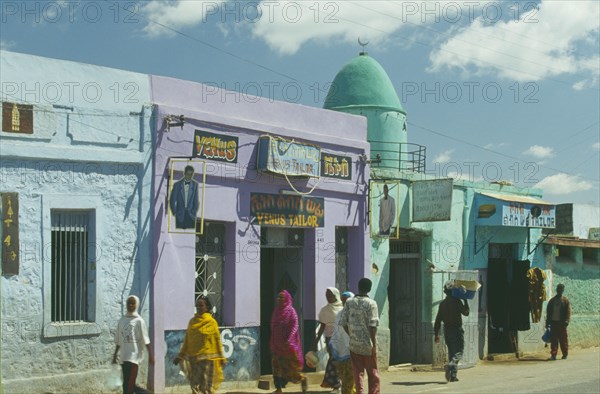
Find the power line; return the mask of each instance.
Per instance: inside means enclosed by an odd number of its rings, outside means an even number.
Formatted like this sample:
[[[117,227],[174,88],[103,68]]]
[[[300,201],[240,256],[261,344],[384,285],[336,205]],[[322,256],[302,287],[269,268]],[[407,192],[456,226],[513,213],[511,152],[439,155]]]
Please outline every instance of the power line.
[[[236,59],[255,66],[293,81],[307,86],[313,88],[313,84],[308,83],[288,74],[283,73],[264,65],[231,52],[223,49],[215,45],[188,34],[180,31],[167,25],[149,18],[135,10],[125,8],[116,2],[118,7],[127,12],[137,15],[151,23],[155,24],[165,29],[199,43],[212,49],[232,57]],[[110,0],[103,0],[109,4]]]
[[[20,104],[33,105],[32,109],[25,108],[23,109],[19,109],[19,111],[30,111],[33,113],[46,113],[58,115],[65,115],[69,116],[69,122],[74,122],[93,129],[97,131],[105,133],[125,140],[129,140],[128,144],[134,142],[140,142],[140,140],[136,139],[131,136],[120,135],[113,132],[98,128],[98,127],[82,122],[73,117],[73,115],[78,116],[100,116],[116,118],[116,117],[125,118],[130,118],[135,115],[129,114],[130,115],[108,114],[104,115],[98,114],[88,114],[76,112],[54,111],[42,109],[36,109],[35,106],[39,105],[39,103],[27,102],[21,102],[23,101],[17,103]],[[11,94],[6,93],[0,90],[0,93],[5,96],[11,96],[17,98],[17,97]]]
[[[529,162],[518,157],[498,152],[488,148],[460,139],[426,127],[425,126],[421,126],[412,122],[407,122],[409,125],[442,137],[485,151],[500,156],[514,160],[524,163],[528,163]],[[559,169],[539,164],[536,165],[550,170],[559,173],[564,173],[572,176],[590,180],[596,182],[596,183],[600,182],[599,180],[585,177],[567,172],[564,170]]]
[[[519,60],[553,69],[552,67],[538,63],[506,53],[489,48],[482,47],[481,45],[457,38],[446,32],[441,32],[428,26],[419,24],[406,20],[406,18],[401,18],[390,14],[384,13],[366,6],[352,2],[349,3],[361,8],[366,9],[378,14],[401,21],[404,23],[423,29],[431,31],[440,36],[444,36],[449,37],[461,42],[503,55]],[[512,45],[517,46],[542,54],[546,55],[546,53],[527,46],[500,38],[500,40],[508,43]],[[498,37],[482,32],[483,35],[497,39]],[[555,47],[558,51],[563,49]],[[556,71],[562,71],[554,69]],[[508,31],[507,29],[503,29]]]
[[[545,79],[562,84],[565,84],[571,86],[573,83],[549,77],[541,77],[528,71],[524,71],[505,66],[499,66],[495,63],[478,58],[474,57],[467,57],[463,55],[444,48],[439,48],[440,51],[449,53],[459,57],[465,58],[469,60],[476,60],[490,65],[495,68],[514,71],[515,72],[524,74],[532,76],[538,79]],[[341,20],[377,31],[385,34],[389,36],[393,35],[391,32],[377,28],[355,21],[349,19],[336,16],[337,19]],[[401,37],[418,44],[427,47],[435,49],[432,45],[422,42],[418,41],[406,36],[397,34],[397,36]],[[308,7],[300,5],[301,7],[308,8]],[[596,89],[600,91],[600,88]]]

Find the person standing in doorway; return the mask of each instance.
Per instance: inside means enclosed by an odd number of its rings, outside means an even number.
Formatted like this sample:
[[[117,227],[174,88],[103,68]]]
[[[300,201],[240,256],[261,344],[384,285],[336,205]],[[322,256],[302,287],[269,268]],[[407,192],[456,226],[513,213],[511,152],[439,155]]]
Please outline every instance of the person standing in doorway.
[[[368,394],[380,394],[380,380],[377,365],[377,346],[376,337],[377,327],[379,323],[377,303],[374,300],[370,299],[368,295],[371,290],[372,282],[367,278],[362,278],[358,283],[359,294],[355,297],[347,300],[343,308],[340,324],[348,334],[350,339],[349,347],[355,387],[358,394],[364,394],[364,385],[363,381],[365,368],[368,376]]]
[[[139,304],[139,297],[132,295],[127,298],[127,313],[119,320],[115,336],[115,340],[116,348],[112,359],[113,364],[117,364],[120,355],[123,377],[123,394],[144,393],[149,392],[136,385],[136,381],[139,365],[143,358],[143,351],[145,346],[148,351],[150,364],[154,365],[154,358],[145,322],[137,312]]]
[[[551,340],[551,356],[548,360],[556,360],[559,342],[562,355],[562,359],[567,359],[568,355],[568,342],[567,327],[570,321],[571,313],[570,303],[567,297],[563,296],[565,287],[564,284],[559,284],[556,289],[557,294],[551,298],[547,305],[546,316],[546,328],[550,328]]]
[[[444,286],[445,299],[440,303],[434,325],[435,339],[435,344],[440,342],[439,333],[442,321],[444,324],[444,336],[448,352],[448,358],[449,362],[446,368],[446,380],[452,382],[457,382],[457,366],[463,355],[464,347],[464,331],[462,327],[462,315],[469,316],[469,307],[466,299],[461,300],[452,296],[452,282],[447,282]]]
[[[193,180],[194,172],[194,167],[188,164],[184,170],[184,177],[178,181],[174,183],[170,196],[169,205],[172,213],[175,217],[175,227],[179,229],[195,229],[197,212],[199,206],[198,197],[198,189],[199,183]]]

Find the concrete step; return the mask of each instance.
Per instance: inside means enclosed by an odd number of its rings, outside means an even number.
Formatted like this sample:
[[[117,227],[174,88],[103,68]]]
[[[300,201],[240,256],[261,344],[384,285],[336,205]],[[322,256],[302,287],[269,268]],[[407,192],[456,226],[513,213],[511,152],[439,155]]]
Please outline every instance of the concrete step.
[[[264,375],[259,378],[258,384],[258,388],[264,390],[274,390],[275,388],[273,380],[273,375]],[[302,374],[307,378],[309,386],[318,385],[322,382],[324,376],[324,372],[308,372]]]

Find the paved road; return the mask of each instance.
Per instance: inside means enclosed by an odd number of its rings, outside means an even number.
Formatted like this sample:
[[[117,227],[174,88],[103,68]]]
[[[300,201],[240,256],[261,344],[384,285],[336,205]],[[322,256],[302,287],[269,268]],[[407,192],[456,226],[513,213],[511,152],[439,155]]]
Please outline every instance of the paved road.
[[[572,349],[568,360],[545,361],[549,354],[527,355],[521,360],[495,361],[483,361],[473,368],[459,370],[459,382],[449,383],[445,382],[443,372],[413,372],[408,369],[403,369],[382,373],[382,394],[403,393],[554,393],[600,393],[600,348],[590,349]],[[317,385],[311,385],[309,389],[310,393],[328,393]],[[285,389],[283,393],[300,393],[298,384]],[[247,391],[228,391],[232,393],[269,393],[273,391],[257,390]]]

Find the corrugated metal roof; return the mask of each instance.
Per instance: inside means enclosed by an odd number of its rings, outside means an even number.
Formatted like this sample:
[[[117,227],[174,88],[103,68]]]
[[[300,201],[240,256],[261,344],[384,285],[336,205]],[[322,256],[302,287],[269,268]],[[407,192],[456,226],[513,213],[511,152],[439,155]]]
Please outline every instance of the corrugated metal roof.
[[[517,202],[533,204],[550,205],[555,205],[555,204],[548,202],[542,200],[534,197],[525,196],[511,195],[494,193],[486,192],[479,192],[479,194],[494,198],[500,200],[512,202]]]

